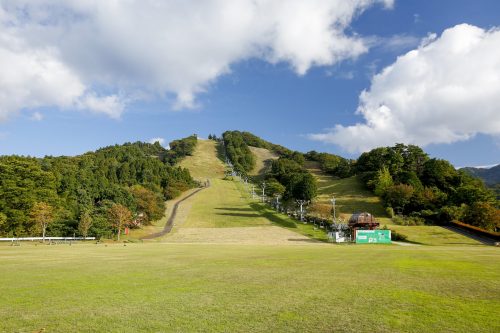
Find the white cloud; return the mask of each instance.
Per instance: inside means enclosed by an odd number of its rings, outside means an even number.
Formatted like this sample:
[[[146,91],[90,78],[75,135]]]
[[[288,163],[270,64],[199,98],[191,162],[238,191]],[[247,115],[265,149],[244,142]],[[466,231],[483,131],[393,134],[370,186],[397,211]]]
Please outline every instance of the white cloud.
[[[154,144],[156,142],[157,142],[162,146],[164,145],[165,141],[165,139],[160,137],[155,137],[157,138],[153,138],[148,141],[149,143]]]
[[[120,110],[117,105],[116,96],[106,96],[99,99],[92,93],[86,93],[87,89],[77,73],[60,59],[60,53],[55,47],[49,46],[37,48],[33,47],[24,40],[18,37],[11,27],[10,29],[0,30],[0,121],[7,119],[9,115],[17,112],[22,109],[31,109],[43,106],[57,106],[63,108],[69,108],[76,107],[106,113],[111,116],[119,115]],[[31,119],[36,120],[41,120],[41,114],[36,111]],[[3,16],[0,12],[0,23]]]
[[[37,111],[35,112],[30,116],[30,120],[35,121],[40,121],[44,119],[43,114]]]
[[[78,100],[76,105],[79,109],[88,110],[98,113],[103,113],[107,115],[112,118],[119,118],[125,107],[126,103],[122,100],[116,95],[105,96],[101,97],[98,96],[94,93],[90,93],[83,96]]]
[[[301,76],[312,66],[331,65],[345,59],[354,58],[367,51],[368,46],[362,37],[345,32],[354,18],[367,8],[379,2],[390,8],[394,0],[241,0],[167,1],[145,0],[113,1],[91,0],[0,0],[0,71],[22,72],[18,78],[0,79],[0,90],[6,93],[0,97],[0,119],[21,109],[49,105],[64,107],[86,107],[116,117],[123,111],[124,104],[116,95],[127,97],[140,93],[176,96],[175,105],[180,108],[197,107],[196,95],[205,91],[220,76],[230,72],[232,64],[245,59],[256,57],[272,63],[286,62]],[[113,92],[97,100],[101,90]]]
[[[361,92],[357,113],[363,116],[365,121],[352,126],[337,125],[325,133],[309,135],[312,139],[336,144],[351,152],[368,150],[378,146],[391,145],[398,142],[410,143],[424,146],[433,143],[450,143],[468,139],[479,133],[496,136],[500,135],[500,56],[500,29],[486,30],[466,24],[461,24],[444,31],[441,36],[431,35],[423,40],[419,47],[401,56],[392,64],[373,77],[370,89]]]

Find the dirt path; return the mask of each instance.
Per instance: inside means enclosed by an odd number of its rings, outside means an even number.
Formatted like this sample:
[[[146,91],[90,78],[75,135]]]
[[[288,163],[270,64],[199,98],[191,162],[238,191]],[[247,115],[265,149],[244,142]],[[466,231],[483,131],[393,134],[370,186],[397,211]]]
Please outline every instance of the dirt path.
[[[163,230],[159,232],[152,234],[146,236],[141,238],[142,239],[144,240],[157,238],[165,235],[171,231],[173,227],[179,205],[180,204],[194,195],[204,189],[205,188],[200,188],[185,197],[177,202],[174,206],[172,212],[165,225]]]

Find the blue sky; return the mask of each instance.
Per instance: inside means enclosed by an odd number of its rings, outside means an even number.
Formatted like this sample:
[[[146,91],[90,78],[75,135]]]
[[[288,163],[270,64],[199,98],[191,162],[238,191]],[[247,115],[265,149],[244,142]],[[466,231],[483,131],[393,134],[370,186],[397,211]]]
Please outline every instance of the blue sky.
[[[0,82],[0,131],[0,154],[33,155],[73,155],[116,143],[162,138],[166,142],[195,133],[202,137],[232,129],[251,131],[267,140],[301,151],[318,150],[355,158],[361,151],[377,146],[400,142],[421,144],[430,155],[450,160],[455,166],[488,165],[500,163],[500,86],[494,86],[500,79],[499,61],[486,55],[499,51],[500,1],[378,1],[337,11],[336,0],[329,6],[297,1],[297,12],[277,5],[252,8],[243,1],[238,6],[218,8],[216,3],[191,1],[183,8],[169,8],[187,13],[199,10],[207,17],[200,26],[211,34],[193,32],[183,24],[189,25],[189,18],[164,26],[153,19],[149,1],[137,2],[138,8],[107,8],[112,26],[99,22],[100,4],[91,6],[75,0],[65,7],[56,1],[39,1],[47,7],[0,0],[0,22],[4,29],[0,36],[0,68],[12,74]],[[143,13],[151,26],[128,34],[122,18]],[[228,26],[218,23],[220,11],[237,17]],[[326,28],[307,26],[324,19]],[[98,38],[88,32],[101,31]],[[294,29],[297,25],[303,28],[298,34]],[[438,94],[435,90],[450,84]],[[161,32],[157,39],[148,37]]]

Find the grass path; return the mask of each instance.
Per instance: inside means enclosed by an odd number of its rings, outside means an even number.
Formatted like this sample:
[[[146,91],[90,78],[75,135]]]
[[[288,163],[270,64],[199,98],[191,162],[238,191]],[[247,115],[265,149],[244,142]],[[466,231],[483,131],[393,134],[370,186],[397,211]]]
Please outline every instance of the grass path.
[[[143,239],[152,239],[156,238],[161,237],[167,234],[172,230],[179,206],[181,203],[195,195],[200,192],[204,188],[199,188],[183,198],[174,204],[172,211],[162,231],[148,235],[142,238]]]

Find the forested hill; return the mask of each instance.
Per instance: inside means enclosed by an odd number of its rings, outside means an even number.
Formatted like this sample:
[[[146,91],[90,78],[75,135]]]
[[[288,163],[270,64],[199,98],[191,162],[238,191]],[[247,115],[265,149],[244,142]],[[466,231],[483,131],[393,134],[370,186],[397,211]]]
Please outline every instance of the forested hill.
[[[467,167],[460,169],[476,177],[483,179],[486,184],[490,186],[492,186],[500,183],[500,164],[490,168],[483,168]]]
[[[222,134],[226,151],[236,170],[244,174],[253,168],[254,158],[248,146],[266,148],[277,153],[281,158],[273,161],[271,171],[265,176],[272,195],[283,194],[284,199],[289,198],[296,199],[303,196],[307,200],[315,199],[316,186],[303,167],[305,160],[318,162],[322,171],[334,177],[345,178],[357,175],[363,180],[366,186],[382,199],[389,215],[399,213],[405,216],[403,223],[413,224],[434,223],[445,223],[455,219],[491,231],[500,230],[500,216],[499,203],[492,191],[486,188],[481,181],[462,170],[456,170],[448,161],[431,158],[419,146],[398,144],[392,147],[381,147],[362,154],[357,160],[349,160],[337,155],[312,151],[305,153],[296,152],[264,140],[248,132],[229,131]],[[496,167],[487,174],[495,175],[500,167]]]
[[[196,145],[196,136],[174,141],[174,149],[168,150],[157,143],[153,144],[139,142],[107,147],[75,157],[52,157],[36,158],[16,156],[0,156],[0,236],[19,236],[39,234],[36,215],[38,208],[42,207],[45,214],[50,215],[53,222],[48,227],[51,236],[63,236],[88,234],[94,236],[110,236],[113,231],[113,222],[107,217],[111,207],[118,205],[121,210],[133,217],[136,223],[146,224],[150,221],[161,217],[164,211],[164,200],[177,196],[183,191],[195,185],[188,170],[172,166],[174,162],[191,153]],[[85,222],[82,226],[82,217]]]

